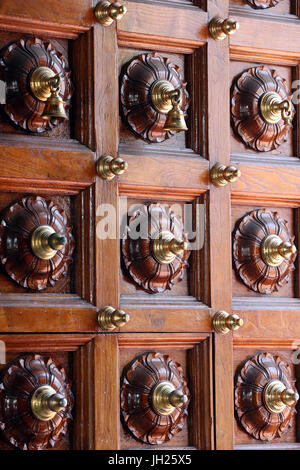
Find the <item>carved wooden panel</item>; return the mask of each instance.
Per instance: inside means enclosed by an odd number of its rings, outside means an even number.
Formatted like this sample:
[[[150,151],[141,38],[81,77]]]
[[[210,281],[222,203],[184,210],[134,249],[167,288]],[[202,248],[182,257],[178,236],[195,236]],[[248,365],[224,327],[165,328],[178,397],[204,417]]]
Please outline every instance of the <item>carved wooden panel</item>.
[[[262,65],[258,67],[253,67],[243,73],[235,79],[232,88],[231,112],[232,126],[236,134],[243,142],[248,147],[259,152],[267,152],[277,149],[282,143],[287,141],[288,135],[292,127],[291,123],[295,114],[295,110],[291,101],[292,97],[285,80],[280,77],[275,70],[271,70],[267,67]],[[283,113],[281,118],[278,117],[272,121],[273,115],[269,113],[269,121],[262,113],[262,101],[269,93],[276,93],[278,100],[290,102],[290,108],[287,119],[283,121]]]
[[[33,71],[39,67],[47,67],[60,76],[61,81],[60,96],[66,104],[67,109],[70,105],[70,101],[72,94],[73,88],[69,77],[70,73],[66,66],[66,61],[62,54],[52,47],[51,42],[46,42],[37,38],[25,38],[14,42],[1,51],[0,62],[0,79],[6,82],[6,102],[4,109],[9,118],[18,126],[27,131],[41,133],[50,130],[59,125],[59,120],[42,119],[42,114],[45,107],[45,102],[38,99],[34,96],[30,89],[29,81]]]
[[[243,0],[247,3],[252,7],[256,9],[265,9],[274,7],[282,0]]]
[[[270,441],[281,436],[286,433],[291,425],[295,412],[294,402],[299,398],[294,385],[295,381],[292,374],[289,364],[284,361],[279,357],[267,352],[252,356],[241,365],[236,374],[235,387],[235,403],[236,417],[241,427],[249,434],[258,440],[266,441]],[[273,396],[268,395],[268,390],[275,384],[282,383],[281,397],[273,393]],[[290,404],[286,404],[282,402],[282,393],[288,389],[293,397]]]
[[[66,433],[69,420],[71,419],[71,412],[73,404],[73,396],[64,369],[58,368],[53,360],[36,354],[20,357],[2,370],[1,374],[0,389],[0,426],[4,439],[20,449],[38,450],[53,447],[60,438]],[[32,403],[33,394],[41,387],[46,385],[50,386],[53,390],[64,398],[65,402],[65,406],[57,412],[51,419],[45,420],[38,419],[33,412]]]
[[[254,291],[263,294],[269,294],[277,291],[290,280],[291,273],[294,269],[294,262],[296,257],[296,253],[291,253],[289,257],[281,257],[278,262],[272,265],[264,255],[266,244],[270,237],[275,235],[281,239],[282,243],[286,242],[293,246],[294,239],[289,230],[287,222],[276,212],[272,212],[266,209],[259,209],[251,212],[245,215],[237,224],[233,236],[233,261],[237,274],[244,284]]]
[[[173,136],[175,132],[163,129],[167,118],[167,114],[158,111],[154,104],[151,96],[151,92],[154,84],[159,81],[165,80],[171,83],[175,89],[181,89],[182,97],[181,109],[186,112],[189,105],[189,98],[186,88],[186,84],[183,80],[179,67],[171,62],[167,57],[163,57],[154,52],[147,54],[143,54],[131,60],[130,63],[124,66],[121,75],[121,87],[120,91],[122,116],[129,127],[135,134],[149,143],[160,143]]]
[[[72,254],[75,246],[73,237],[71,232],[72,228],[69,224],[65,213],[58,205],[39,196],[25,197],[16,202],[11,204],[5,211],[0,222],[0,260],[7,274],[16,282],[23,287],[35,290],[42,290],[53,285],[60,279],[66,275],[68,267],[72,261]],[[51,259],[41,259],[35,255],[32,249],[31,237],[34,231],[39,227],[45,225],[49,226],[57,233],[62,234],[65,238],[65,245],[58,249]]]
[[[124,267],[135,283],[149,293],[161,293],[168,289],[171,289],[174,284],[182,280],[184,272],[188,265],[189,252],[186,248],[176,255],[172,253],[169,261],[163,262],[155,254],[155,245],[159,239],[163,240],[166,233],[168,238],[177,240],[184,243],[187,241],[187,234],[184,233],[182,223],[173,211],[159,204],[141,205],[129,219],[128,224],[125,230],[125,236],[122,241],[122,251]],[[144,229],[137,237],[134,231],[137,227],[137,223]]]
[[[121,406],[123,421],[126,428],[138,439],[145,443],[155,445],[160,445],[169,440],[183,428],[183,423],[186,418],[189,398],[189,393],[186,380],[183,375],[182,367],[178,363],[173,361],[169,356],[153,352],[141,355],[124,369],[121,385]],[[160,385],[165,383],[170,384],[173,388],[173,394],[175,390],[179,392],[186,398],[177,406],[173,406],[168,403],[170,407],[169,411],[158,411],[154,404],[156,404],[155,395]],[[167,405],[163,401],[162,405]]]

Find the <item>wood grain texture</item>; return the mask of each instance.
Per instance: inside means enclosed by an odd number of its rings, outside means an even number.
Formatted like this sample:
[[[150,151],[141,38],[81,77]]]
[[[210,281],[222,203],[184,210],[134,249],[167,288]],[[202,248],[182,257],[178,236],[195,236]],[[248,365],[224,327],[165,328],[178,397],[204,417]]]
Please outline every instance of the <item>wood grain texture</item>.
[[[205,42],[208,36],[207,21],[207,14],[196,7],[187,8],[184,5],[181,9],[175,8],[170,8],[169,5],[157,4],[154,8],[151,2],[142,2],[126,1],[127,13],[122,19],[117,27],[118,42],[120,46],[131,47],[137,49],[164,50],[162,51],[191,53]]]
[[[229,139],[230,127],[229,120],[224,120],[223,116],[229,116],[229,105],[228,96],[224,91],[224,85],[229,91],[229,52],[227,40],[220,42],[209,39],[207,53],[207,77],[208,83],[214,83],[213,87],[208,86],[207,96],[208,110],[208,152],[211,167],[218,162],[228,165],[230,157],[230,143]],[[230,187],[226,187],[221,190],[211,185],[209,196],[209,223],[210,231],[209,235],[210,251],[210,282],[211,306],[214,312],[218,310],[231,311],[231,282],[230,229],[228,224],[230,215]],[[233,395],[232,384],[227,377],[233,377],[232,360],[232,335],[223,336],[215,335],[214,352],[216,358],[214,374],[215,386],[215,411],[216,449],[231,449],[233,445]],[[217,16],[227,18],[229,4],[228,0],[221,0],[218,5],[208,2],[209,19]],[[220,75],[222,69],[222,81],[215,82],[215,77]],[[213,230],[212,227],[222,227],[222,230]],[[221,250],[222,256],[217,255]],[[222,113],[218,112],[222,108]]]

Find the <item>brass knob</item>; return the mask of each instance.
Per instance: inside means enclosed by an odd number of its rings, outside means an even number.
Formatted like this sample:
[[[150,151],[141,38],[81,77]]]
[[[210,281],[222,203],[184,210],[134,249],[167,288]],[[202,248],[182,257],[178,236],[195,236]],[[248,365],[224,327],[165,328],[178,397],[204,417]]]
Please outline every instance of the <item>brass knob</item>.
[[[115,21],[119,21],[124,16],[127,11],[126,5],[122,5],[118,2],[111,3],[106,0],[101,0],[96,6],[94,11],[97,21],[104,26],[109,26]]]
[[[276,413],[280,413],[284,410],[286,406],[291,406],[296,404],[299,399],[298,393],[292,389],[287,389],[285,385],[281,381],[277,380],[271,380],[266,386],[263,393],[264,401],[269,411]]]
[[[212,323],[213,327],[216,333],[222,334],[222,335],[226,334],[230,331],[238,330],[244,323],[243,319],[234,314],[230,316],[227,312],[223,311],[219,311],[213,316]]]
[[[50,226],[46,225],[42,225],[35,229],[31,236],[31,248],[33,252],[38,258],[43,259],[51,259],[55,255],[58,250],[62,249],[67,242],[66,237],[55,232],[55,230]]]
[[[178,132],[183,131],[187,131],[188,129],[186,125],[184,114],[181,108],[182,96],[182,92],[180,88],[174,90],[174,86],[167,80],[158,80],[153,84],[151,91],[151,96],[152,102],[156,110],[161,113],[167,114],[167,118],[164,126],[164,130]]]
[[[42,66],[35,69],[31,75],[30,80],[30,88],[35,97],[41,101],[45,101],[46,105],[42,114],[42,118],[50,120],[53,119],[59,119],[64,120],[68,118],[65,112],[65,102],[60,98],[59,94],[61,86],[61,80],[60,76],[55,74],[50,68]]]
[[[276,267],[282,264],[284,259],[288,259],[298,251],[295,245],[288,242],[283,242],[281,238],[277,235],[273,234],[266,237],[263,241],[261,247],[261,251],[262,257],[265,263],[270,266]]]
[[[188,395],[183,394],[181,390],[177,390],[171,382],[167,381],[163,381],[156,385],[153,391],[152,396],[152,405],[154,409],[158,414],[163,415],[168,415],[172,413],[176,407],[180,407],[188,401]]]
[[[31,401],[31,409],[33,413],[39,420],[46,421],[51,420],[56,414],[67,406],[67,401],[65,397],[55,391],[51,386],[46,385],[40,387],[36,390],[32,396]]]
[[[117,310],[110,306],[106,306],[99,312],[98,317],[98,322],[100,326],[103,330],[111,331],[119,327],[123,326],[130,321],[130,315],[121,310]]]
[[[98,174],[102,179],[107,180],[112,180],[116,176],[123,174],[127,170],[128,166],[127,162],[121,158],[114,158],[108,155],[102,155],[98,160],[96,165],[96,169]]]
[[[218,41],[222,41],[223,40],[227,37],[233,34],[238,30],[240,26],[238,22],[235,21],[228,18],[223,20],[222,18],[217,17],[213,19],[212,19],[209,24],[209,31],[212,38]]]
[[[290,124],[293,118],[293,109],[292,104],[290,100],[283,100],[279,94],[275,92],[267,92],[262,95],[260,103],[260,110],[263,117],[268,123],[275,124],[279,122],[282,118],[286,125]]]
[[[231,165],[226,167],[225,165],[218,163],[211,168],[210,173],[210,178],[212,183],[217,187],[223,187],[227,185],[228,183],[232,183],[236,181],[241,175],[241,171],[237,168],[236,167]]]
[[[152,248],[153,254],[156,260],[160,263],[165,264],[169,264],[174,260],[176,256],[181,254],[189,248],[187,242],[178,239],[174,237],[173,233],[166,231],[159,233],[159,236],[152,241]]]

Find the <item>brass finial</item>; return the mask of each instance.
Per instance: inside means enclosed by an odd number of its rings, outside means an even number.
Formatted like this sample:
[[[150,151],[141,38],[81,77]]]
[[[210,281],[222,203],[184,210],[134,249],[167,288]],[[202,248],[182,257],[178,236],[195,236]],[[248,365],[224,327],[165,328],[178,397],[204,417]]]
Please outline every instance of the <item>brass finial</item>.
[[[238,22],[235,21],[228,18],[223,20],[222,18],[216,17],[211,20],[209,24],[209,30],[210,34],[215,40],[220,41],[233,34],[238,30],[240,26]]]
[[[106,0],[101,0],[96,6],[94,11],[97,21],[104,26],[109,26],[115,21],[120,21],[127,11],[126,7],[118,2],[111,3]]]
[[[178,239],[174,237],[173,233],[166,231],[159,233],[159,236],[152,241],[152,246],[153,254],[156,259],[159,263],[165,264],[169,264],[174,260],[176,256],[181,254],[189,248],[187,242]]]
[[[224,311],[218,311],[213,317],[212,322],[215,332],[223,335],[228,333],[230,331],[238,330],[242,325],[243,327],[244,321],[239,316],[235,314],[231,315]]]
[[[210,173],[210,178],[212,183],[217,187],[223,187],[227,185],[228,183],[232,183],[236,181],[241,176],[241,172],[239,169],[232,165],[226,167],[225,165],[218,163],[211,168]]]
[[[51,420],[56,414],[67,406],[67,401],[65,397],[55,391],[51,386],[46,385],[40,387],[36,390],[32,396],[31,401],[31,408],[33,413],[39,420],[46,421]]]
[[[67,242],[67,238],[55,232],[55,230],[50,226],[46,225],[42,225],[35,229],[31,236],[31,248],[33,252],[38,258],[43,259],[51,259],[55,255],[58,250],[62,249]]]
[[[102,179],[107,180],[112,180],[116,176],[123,174],[127,170],[128,166],[127,162],[120,157],[114,158],[108,155],[102,155],[98,160],[96,165],[96,169],[98,174]]]
[[[177,390],[171,382],[167,381],[163,381],[158,384],[154,389],[152,395],[152,405],[154,409],[158,414],[163,415],[168,415],[172,413],[176,407],[180,407],[185,404],[188,400],[188,396],[184,394],[181,390]]]
[[[281,238],[277,235],[273,234],[266,237],[262,243],[261,248],[262,257],[265,263],[270,266],[276,267],[282,264],[284,259],[288,259],[297,252],[296,246],[287,241],[283,242]]]
[[[292,105],[291,101],[287,100],[283,100],[279,94],[275,92],[267,92],[263,94],[260,103],[260,110],[263,117],[268,123],[274,124],[278,123],[282,118],[286,125],[290,124],[293,118],[293,112]]]
[[[296,404],[299,399],[298,393],[292,389],[288,389],[281,381],[277,380],[271,380],[267,385],[264,390],[263,394],[265,403],[269,411],[276,413],[280,413],[284,410],[286,406],[291,406]]]
[[[107,306],[100,310],[98,317],[98,323],[103,330],[111,331],[115,329],[123,326],[130,321],[130,316],[122,310],[117,310],[110,306]]]
[[[182,92],[180,88],[174,89],[173,85],[167,80],[158,80],[153,84],[151,91],[151,96],[152,102],[157,111],[164,114],[167,114],[167,118],[164,126],[164,130],[179,132],[182,131],[187,131],[188,129],[186,125],[184,114],[181,108],[182,96]]]

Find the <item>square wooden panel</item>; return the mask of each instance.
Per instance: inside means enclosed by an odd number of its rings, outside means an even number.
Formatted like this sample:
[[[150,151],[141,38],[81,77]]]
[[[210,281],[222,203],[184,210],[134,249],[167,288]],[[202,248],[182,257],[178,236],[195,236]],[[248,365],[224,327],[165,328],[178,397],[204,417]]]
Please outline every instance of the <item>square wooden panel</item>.
[[[280,288],[278,292],[274,292],[267,295],[258,293],[252,290],[241,280],[233,266],[232,273],[232,279],[233,297],[258,297],[266,300],[271,297],[278,297],[293,298],[298,297],[298,290],[296,280],[298,276],[299,263],[296,258],[295,266],[295,270],[291,272],[290,280]],[[242,218],[248,213],[254,210],[266,207],[267,210],[273,212],[277,212],[282,218],[288,222],[288,227],[291,234],[296,236],[295,243],[297,247],[298,229],[298,224],[295,223],[296,212],[291,208],[279,207],[269,207],[269,203],[264,206],[251,206],[235,205],[232,206],[232,234]]]
[[[201,248],[198,250],[191,250],[187,269],[183,269],[183,276],[182,280],[174,284],[171,289],[167,289],[162,293],[148,293],[133,280],[127,270],[123,259],[122,248],[121,252],[120,290],[122,297],[134,299],[143,298],[148,301],[153,300],[154,303],[161,300],[166,297],[170,299],[174,298],[174,302],[180,298],[180,302],[184,301],[184,297],[196,297],[197,301],[208,302],[207,293],[209,289],[207,285],[208,259],[209,240],[207,236],[207,196],[204,195],[191,201],[187,201],[183,202],[181,197],[179,201],[165,200],[147,200],[140,198],[127,198],[127,208],[130,208],[131,213],[135,207],[137,208],[142,205],[155,204],[165,205],[169,209],[171,209],[183,224],[184,230],[188,235],[192,229],[195,233],[196,222],[199,226],[198,231],[198,236],[204,238],[201,242]],[[193,219],[191,228],[189,221],[185,227],[184,215],[192,214]],[[127,214],[121,215],[122,229],[126,224]],[[190,205],[185,210],[185,204]],[[200,208],[196,208],[198,204]],[[196,217],[196,210],[198,214]]]
[[[172,335],[130,334],[121,334],[118,339],[119,347],[119,369],[121,378],[124,368],[140,355],[152,351],[168,355],[172,359],[182,365],[184,377],[186,377],[191,398],[188,410],[188,418],[185,422],[183,430],[174,436],[171,440],[160,446],[147,445],[133,437],[123,424],[120,425],[120,449],[138,449],[187,448],[192,447],[200,449],[211,449],[213,445],[212,436],[212,398],[213,400],[211,385],[212,375],[212,352],[211,335],[191,334],[181,334],[173,333]]]
[[[68,118],[59,125],[51,130],[40,133],[38,135],[43,138],[49,138],[58,140],[69,139],[71,138],[73,134],[71,130],[73,126],[72,121],[72,104],[70,110],[70,121]],[[21,127],[17,126],[12,122],[3,109],[4,105],[0,105],[0,132],[4,134],[9,133],[25,138],[36,134],[22,130]],[[62,54],[66,62],[66,68],[71,70],[71,81],[73,81],[72,68],[72,64],[69,64],[69,42],[65,39],[53,39],[48,37],[50,36],[37,35],[36,37],[52,44],[53,48]],[[13,42],[23,39],[31,38],[32,34],[28,35],[24,34],[0,31],[0,49],[8,47]]]
[[[234,131],[231,124],[231,154],[233,155],[253,157],[258,157],[262,158],[275,155],[283,158],[286,157],[291,157],[295,155],[296,151],[294,147],[294,134],[297,130],[295,122],[296,122],[296,118],[294,121],[294,129],[287,134],[287,141],[282,143],[277,149],[269,152],[259,152],[247,147],[238,135]],[[276,64],[247,62],[237,61],[232,60],[230,63],[230,76],[231,88],[238,77],[244,72],[253,67],[257,67],[261,65],[266,65],[271,71],[275,70],[278,75],[286,81],[288,89],[292,92],[292,84],[294,77],[295,70],[292,67],[280,66]]]
[[[294,351],[290,349],[290,345],[283,348],[282,345],[285,341],[284,341],[276,347],[275,343],[273,347],[267,346],[269,345],[264,346],[264,340],[258,340],[259,346],[247,346],[247,338],[238,342],[244,345],[240,347],[236,344],[234,348],[234,371],[236,373],[244,362],[251,356],[264,352],[268,352],[275,356],[279,356],[284,361],[291,365],[292,377],[298,379],[299,375],[299,365],[293,365],[293,359]],[[299,415],[297,413],[291,420],[291,427],[280,438],[276,438],[270,442],[258,440],[249,435],[239,424],[235,418],[234,430],[235,436],[235,445],[249,445],[249,449],[251,449],[251,445],[261,445],[261,448],[267,445],[269,449],[281,443],[295,443],[299,442],[298,431],[297,431],[299,419]],[[251,344],[256,341],[250,340]],[[297,385],[297,381],[295,385],[298,389]]]
[[[131,131],[120,116],[120,139],[119,141],[121,146],[125,144],[131,148],[136,150],[138,149],[141,151],[149,147],[149,143],[145,142]],[[154,151],[158,147],[164,149],[184,150],[187,147],[186,142],[186,132],[179,132],[170,138],[159,144],[153,143],[150,144]],[[127,49],[119,48],[119,75],[121,75],[123,68],[133,59],[144,53],[151,53],[152,51],[143,50],[139,51],[131,49]],[[185,73],[184,55],[176,54],[171,54],[162,52],[158,52],[159,55],[163,57],[167,57],[171,62],[180,67],[180,73],[184,79]]]

